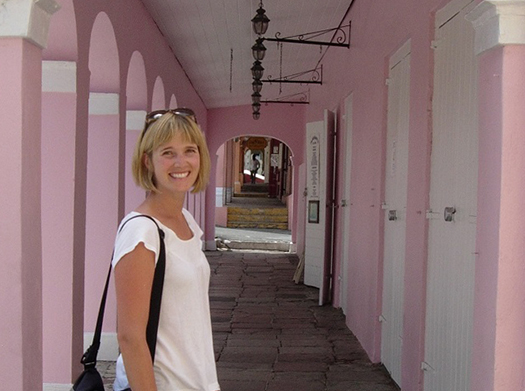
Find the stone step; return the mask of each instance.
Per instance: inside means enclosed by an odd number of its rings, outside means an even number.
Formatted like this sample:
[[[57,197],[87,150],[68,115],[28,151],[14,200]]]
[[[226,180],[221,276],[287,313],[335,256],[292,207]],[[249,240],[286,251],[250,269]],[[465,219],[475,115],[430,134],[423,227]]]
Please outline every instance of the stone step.
[[[229,228],[250,228],[269,229],[273,229],[288,230],[288,222],[233,222],[228,219],[227,226]]]
[[[228,216],[235,215],[244,215],[251,216],[255,215],[264,216],[288,216],[288,211],[286,207],[280,208],[270,207],[262,208],[232,207],[228,206]]]
[[[252,208],[232,207],[228,207],[228,211],[227,228],[250,228],[273,229],[288,229],[288,212],[286,208]]]

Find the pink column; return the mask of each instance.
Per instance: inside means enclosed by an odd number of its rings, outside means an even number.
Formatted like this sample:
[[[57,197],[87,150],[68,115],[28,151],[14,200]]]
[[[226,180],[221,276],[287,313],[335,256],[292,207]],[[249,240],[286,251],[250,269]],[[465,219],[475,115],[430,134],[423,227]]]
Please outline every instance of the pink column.
[[[101,296],[110,263],[116,231],[119,221],[119,146],[120,140],[119,95],[111,93],[90,93],[90,99],[88,137],[88,152],[86,214],[85,284],[85,336],[90,342],[95,326]],[[116,358],[116,303],[112,284],[111,284],[105,314],[101,350],[99,354],[99,359]]]
[[[76,319],[83,317],[83,301],[76,299],[75,290],[82,289],[83,284],[75,278],[73,249],[74,245],[74,207],[75,185],[80,180],[75,176],[76,128],[77,99],[76,88],[76,62],[44,61],[43,66],[42,91],[42,241],[43,285],[43,358],[44,384],[71,384],[71,369],[77,366],[82,353],[79,344],[74,342],[82,338],[82,329],[76,326]]]
[[[2,139],[0,146],[0,187],[1,191],[0,216],[0,252],[2,259],[0,263],[0,354],[0,385],[11,390],[38,390],[42,388],[42,291],[41,208],[40,193],[41,173],[40,169],[41,127],[41,48],[22,38],[1,38],[0,43],[0,61],[2,68],[0,75],[0,88],[2,99],[0,106],[0,132]]]
[[[476,31],[476,42],[479,55],[479,99],[480,103],[479,134],[479,172],[477,250],[473,354],[471,391],[499,391],[522,390],[525,382],[525,308],[524,304],[525,288],[525,107],[525,0],[503,2],[494,0],[483,2],[471,15]]]

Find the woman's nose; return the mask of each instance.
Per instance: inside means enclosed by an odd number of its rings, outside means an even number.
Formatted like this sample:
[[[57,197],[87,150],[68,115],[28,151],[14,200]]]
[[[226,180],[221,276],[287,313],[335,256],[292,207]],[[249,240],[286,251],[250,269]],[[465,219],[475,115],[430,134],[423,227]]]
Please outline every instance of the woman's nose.
[[[181,154],[174,154],[173,157],[173,163],[174,165],[178,165],[182,164],[184,160],[184,156]]]

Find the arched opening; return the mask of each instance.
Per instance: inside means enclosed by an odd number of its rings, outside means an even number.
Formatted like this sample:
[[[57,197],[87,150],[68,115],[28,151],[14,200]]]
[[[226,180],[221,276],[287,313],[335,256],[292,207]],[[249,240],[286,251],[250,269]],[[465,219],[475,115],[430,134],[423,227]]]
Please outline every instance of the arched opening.
[[[92,28],[89,52],[90,88],[89,101],[87,172],[85,275],[85,339],[89,344],[96,321],[99,303],[99,295],[103,288],[108,266],[108,255],[112,251],[115,233],[119,217],[119,188],[120,102],[120,94],[119,59],[117,43],[112,23],[106,13],[102,12],[97,15]],[[107,312],[104,321],[104,332],[114,333],[116,329],[116,313]],[[115,306],[115,297],[112,293],[108,298],[107,307]]]
[[[216,190],[215,227],[216,247],[224,250],[240,249],[275,251],[291,251],[293,219],[293,153],[286,143],[270,136],[241,135],[225,142],[217,151]]]
[[[169,108],[177,108],[178,106],[177,99],[175,95],[173,94],[172,93],[170,100]]]
[[[144,190],[138,187],[134,182],[131,171],[131,162],[134,149],[141,132],[144,125],[144,120],[147,109],[148,99],[146,71],[143,55],[139,52],[135,50],[130,60],[126,85],[126,113],[125,154],[125,165],[124,169],[125,183],[125,200],[124,213],[127,214],[144,200],[145,194]]]
[[[166,108],[166,104],[165,91],[164,84],[162,79],[159,75],[155,81],[152,96],[151,110],[165,109]]]

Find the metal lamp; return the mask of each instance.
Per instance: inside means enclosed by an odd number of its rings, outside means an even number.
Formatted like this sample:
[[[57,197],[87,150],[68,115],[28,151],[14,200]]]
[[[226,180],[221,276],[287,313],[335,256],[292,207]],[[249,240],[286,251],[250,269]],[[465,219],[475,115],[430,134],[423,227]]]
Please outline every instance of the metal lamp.
[[[256,16],[250,21],[252,21],[253,29],[256,34],[261,35],[265,34],[268,28],[268,25],[270,20],[269,19],[265,14],[266,11],[263,9],[263,5],[261,1],[258,8]]]
[[[258,38],[255,43],[252,47],[252,53],[255,60],[261,61],[264,59],[266,51],[267,50],[263,43],[263,39],[262,38]]]
[[[264,67],[262,67],[261,62],[257,60],[254,63],[254,64],[251,69],[252,75],[254,79],[259,80],[262,78],[264,71]]]
[[[260,93],[262,89],[263,84],[261,80],[259,79],[254,79],[254,81],[252,83],[252,88],[254,92]]]
[[[255,104],[260,104],[261,96],[262,95],[258,92],[254,92],[251,96],[252,98],[252,102]]]

